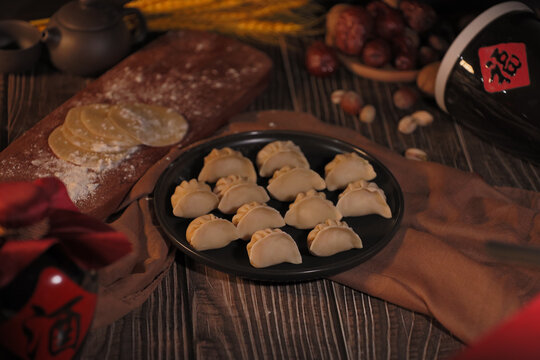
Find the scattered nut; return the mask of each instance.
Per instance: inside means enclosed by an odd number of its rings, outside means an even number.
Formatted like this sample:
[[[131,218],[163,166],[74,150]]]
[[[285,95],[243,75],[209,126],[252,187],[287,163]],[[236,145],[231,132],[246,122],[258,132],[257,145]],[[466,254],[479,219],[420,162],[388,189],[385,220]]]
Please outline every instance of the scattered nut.
[[[405,158],[412,160],[421,161],[427,161],[428,159],[427,153],[420,149],[416,148],[410,148],[405,151]]]
[[[343,90],[335,90],[331,95],[331,99],[332,103],[337,105],[341,103],[341,99],[342,100],[345,93],[345,91]]]
[[[342,100],[341,100],[340,104],[343,110],[347,113],[353,115],[357,115],[362,107],[363,105],[362,99],[360,98],[359,94],[353,91],[347,91],[343,96]]]
[[[359,118],[361,122],[366,123],[371,123],[374,121],[376,114],[376,110],[374,106],[372,105],[365,105],[360,112]]]
[[[426,126],[430,124],[434,121],[434,118],[432,114],[427,111],[423,110],[418,110],[420,111],[417,111],[412,114],[411,115],[415,121],[419,126]]]
[[[416,83],[419,89],[424,93],[432,97],[434,96],[435,89],[435,85],[437,73],[440,65],[440,61],[434,62],[423,67],[419,72],[417,78]]]
[[[416,91],[409,87],[404,86],[398,90],[393,94],[393,101],[395,106],[400,109],[407,109],[413,106],[416,102],[418,98]]]
[[[410,134],[416,130],[417,124],[415,120],[412,116],[408,115],[406,116],[405,116],[399,121],[398,125],[398,129],[401,133],[406,134]]]

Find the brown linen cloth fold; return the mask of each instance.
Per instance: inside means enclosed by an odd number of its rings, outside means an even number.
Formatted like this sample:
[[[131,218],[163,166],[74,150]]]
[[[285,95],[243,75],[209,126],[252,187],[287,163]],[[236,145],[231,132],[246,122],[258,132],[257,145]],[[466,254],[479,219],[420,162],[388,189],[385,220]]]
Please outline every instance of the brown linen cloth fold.
[[[404,193],[405,213],[399,230],[387,246],[370,260],[350,270],[331,277],[335,281],[412,310],[431,315],[463,341],[469,342],[513,313],[540,291],[540,272],[497,262],[486,254],[484,246],[488,239],[517,244],[540,245],[540,194],[519,189],[492,187],[476,175],[434,163],[412,161],[374,143],[353,130],[322,123],[309,114],[280,111],[268,111],[238,116],[224,134],[263,129],[283,129],[298,130],[328,135],[361,147],[380,160],[396,177]],[[153,225],[145,196],[151,192],[155,183],[164,169],[182,151],[174,148],[170,153],[146,173],[136,185],[125,202],[126,210],[112,225],[136,240],[138,251],[132,258],[112,266],[102,273],[103,290],[94,326],[102,326],[125,314],[142,303],[157,284],[173,258],[173,251]]]

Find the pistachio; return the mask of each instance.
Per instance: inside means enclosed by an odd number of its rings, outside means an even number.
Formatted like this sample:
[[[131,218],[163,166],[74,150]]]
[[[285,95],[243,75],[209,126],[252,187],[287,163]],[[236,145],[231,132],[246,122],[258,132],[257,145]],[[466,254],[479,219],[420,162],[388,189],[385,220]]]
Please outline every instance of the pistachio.
[[[426,152],[420,149],[416,148],[410,148],[405,151],[405,158],[412,160],[421,161],[427,161],[428,157]]]
[[[364,123],[371,123],[374,121],[376,114],[376,110],[374,106],[372,105],[365,105],[362,109],[359,116],[360,121]]]
[[[418,126],[426,126],[430,124],[434,121],[434,118],[432,114],[427,111],[423,110],[419,110],[411,114]]]
[[[415,120],[412,116],[409,115],[402,117],[398,124],[398,129],[401,133],[406,134],[410,134],[416,130],[417,124]]]
[[[335,90],[331,95],[331,99],[332,103],[337,105],[340,104],[345,92],[344,90]]]

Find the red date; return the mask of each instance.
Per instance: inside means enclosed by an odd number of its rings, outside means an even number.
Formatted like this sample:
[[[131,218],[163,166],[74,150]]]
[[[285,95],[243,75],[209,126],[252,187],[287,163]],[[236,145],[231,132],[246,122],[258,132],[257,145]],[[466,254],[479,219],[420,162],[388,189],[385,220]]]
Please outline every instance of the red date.
[[[305,56],[305,61],[306,67],[310,74],[317,76],[326,76],[334,73],[339,66],[338,60],[332,48],[331,48],[326,45],[321,41],[317,41],[310,45],[307,50]]]
[[[437,20],[437,16],[435,11],[430,5],[413,0],[404,0],[400,2],[400,8],[406,20],[408,25],[414,30],[420,32],[424,32],[428,30],[433,27]]]
[[[391,49],[389,43],[383,39],[379,38],[378,39],[370,40],[364,47],[362,54],[362,59],[364,63],[369,66],[376,67],[381,67],[385,65],[390,62],[391,58]]]
[[[341,11],[339,14],[336,22],[334,38],[336,47],[344,53],[350,55],[360,55],[364,45],[367,39],[371,34],[373,30],[373,19],[367,10],[359,6],[351,6]]]
[[[397,11],[393,9],[389,8],[386,12],[379,14],[376,19],[376,23],[375,27],[378,35],[383,38],[389,40],[398,35],[403,33],[405,27],[405,23],[401,14]]]

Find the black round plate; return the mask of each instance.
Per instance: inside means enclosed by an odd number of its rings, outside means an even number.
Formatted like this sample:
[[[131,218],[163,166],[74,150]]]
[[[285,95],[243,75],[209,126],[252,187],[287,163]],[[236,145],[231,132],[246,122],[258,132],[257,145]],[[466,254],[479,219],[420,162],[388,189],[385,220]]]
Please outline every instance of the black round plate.
[[[371,155],[352,145],[333,138],[300,132],[271,130],[240,133],[211,140],[189,149],[178,157],[164,172],[159,179],[154,190],[154,210],[160,225],[175,246],[195,260],[225,272],[253,279],[271,281],[294,281],[321,278],[343,271],[367,260],[379,251],[390,241],[397,229],[403,215],[404,207],[402,192],[395,178],[385,166]],[[197,251],[190,246],[185,237],[186,229],[192,219],[177,218],[173,215],[170,199],[175,189],[182,181],[196,178],[202,168],[204,157],[214,148],[230,147],[241,152],[255,164],[256,155],[267,143],[278,140],[291,140],[301,148],[313,169],[324,178],[324,166],[340,153],[356,152],[370,162],[378,175],[373,181],[385,192],[393,216],[389,220],[375,214],[358,217],[345,217],[341,219],[354,229],[363,241],[363,248],[350,250],[328,257],[317,257],[308,252],[306,239],[310,230],[300,230],[287,225],[281,229],[290,234],[297,243],[303,262],[297,265],[285,263],[265,268],[255,268],[250,264],[246,248],[247,241],[237,240],[222,248],[213,250]],[[289,204],[272,199],[267,203],[278,210],[283,216],[288,209]],[[341,190],[325,192],[328,199],[336,203]],[[231,220],[233,215],[226,215],[216,210],[212,212],[217,216]],[[268,179],[258,177],[258,184],[266,187]]]

